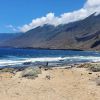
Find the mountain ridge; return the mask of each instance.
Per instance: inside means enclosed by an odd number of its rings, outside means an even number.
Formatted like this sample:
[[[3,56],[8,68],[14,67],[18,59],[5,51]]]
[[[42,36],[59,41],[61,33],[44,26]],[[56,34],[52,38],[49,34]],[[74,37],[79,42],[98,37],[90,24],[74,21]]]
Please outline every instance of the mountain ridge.
[[[22,34],[12,39],[8,40],[1,44],[1,48],[2,46],[7,47],[25,48],[32,48],[51,49],[68,49],[85,50],[100,50],[100,15],[95,16],[95,14],[93,14],[88,17],[82,20],[66,24],[56,26],[50,25],[45,24],[44,26],[40,26],[28,31],[28,32]]]

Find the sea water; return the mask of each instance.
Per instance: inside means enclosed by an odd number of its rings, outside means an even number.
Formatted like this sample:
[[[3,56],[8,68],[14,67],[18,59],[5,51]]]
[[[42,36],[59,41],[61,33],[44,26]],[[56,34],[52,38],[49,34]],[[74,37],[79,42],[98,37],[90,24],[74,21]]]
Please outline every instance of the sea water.
[[[100,52],[94,51],[81,51],[65,50],[49,50],[33,49],[24,49],[8,48],[0,48],[0,67],[7,66],[17,66],[15,65],[19,66],[18,65],[20,66],[27,62],[30,62],[34,64],[34,63],[39,62],[57,63],[68,64],[74,64],[88,62],[96,62],[100,61]]]

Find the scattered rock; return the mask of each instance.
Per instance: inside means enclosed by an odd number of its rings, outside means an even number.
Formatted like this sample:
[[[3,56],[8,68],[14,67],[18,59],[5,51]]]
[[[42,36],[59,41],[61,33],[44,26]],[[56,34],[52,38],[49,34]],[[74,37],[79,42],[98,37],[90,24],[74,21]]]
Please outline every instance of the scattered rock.
[[[16,70],[13,68],[2,68],[1,70],[0,68],[0,73],[8,72],[14,74],[16,73]]]
[[[81,64],[76,67],[79,68],[87,68],[92,71],[95,72],[100,72],[100,64],[96,64],[94,63],[95,64],[89,63],[84,63],[86,64]]]
[[[50,80],[51,79],[50,75],[46,75],[46,79]]]
[[[43,69],[46,71],[50,69],[48,68]]]
[[[25,77],[29,79],[34,79],[39,76],[37,75],[40,74],[41,74],[41,70],[38,68],[29,67],[27,68],[26,69],[22,71],[22,77]]]
[[[100,77],[100,75],[97,76]]]
[[[88,74],[92,74],[90,71]]]
[[[52,70],[52,68],[50,67],[46,67],[42,68],[46,71],[48,70]]]
[[[33,62],[24,62],[23,65],[29,65]]]
[[[95,65],[89,68],[89,69],[94,72],[100,72],[100,65],[98,66],[99,65]]]
[[[83,75],[81,72],[81,77]]]
[[[15,93],[17,95],[21,95],[19,93]]]
[[[84,63],[86,64],[81,64],[77,65],[77,68],[88,68],[92,65],[89,63]]]
[[[96,81],[98,87],[99,85],[100,87],[100,79],[99,77]]]
[[[17,82],[20,84],[22,82]]]

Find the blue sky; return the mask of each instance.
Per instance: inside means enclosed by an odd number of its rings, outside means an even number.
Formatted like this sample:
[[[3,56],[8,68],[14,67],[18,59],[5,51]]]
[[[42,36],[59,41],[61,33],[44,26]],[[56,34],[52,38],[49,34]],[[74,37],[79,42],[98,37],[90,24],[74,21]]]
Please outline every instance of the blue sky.
[[[10,26],[13,25],[12,28],[13,26],[15,27],[22,26],[31,22],[33,19],[38,18],[42,16],[44,16],[48,13],[53,12],[51,13],[55,13],[55,16],[59,16],[64,13],[71,12],[79,9],[83,7],[83,6],[86,1],[87,0],[0,0],[0,33],[15,32],[9,28],[11,27],[7,27],[10,25]]]

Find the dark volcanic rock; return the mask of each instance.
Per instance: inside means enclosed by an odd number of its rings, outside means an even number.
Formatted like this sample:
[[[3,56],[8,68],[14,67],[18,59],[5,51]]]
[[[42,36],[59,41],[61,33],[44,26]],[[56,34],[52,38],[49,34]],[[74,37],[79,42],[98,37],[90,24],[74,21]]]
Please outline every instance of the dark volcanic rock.
[[[23,65],[28,65],[32,64],[32,62],[24,62]]]

